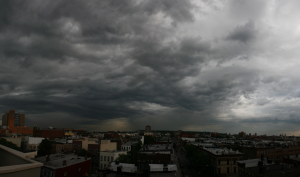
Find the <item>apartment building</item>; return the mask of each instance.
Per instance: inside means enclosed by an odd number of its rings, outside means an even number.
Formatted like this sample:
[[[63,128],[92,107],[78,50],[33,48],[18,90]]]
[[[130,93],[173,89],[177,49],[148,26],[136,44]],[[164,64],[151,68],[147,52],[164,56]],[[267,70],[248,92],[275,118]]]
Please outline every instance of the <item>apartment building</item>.
[[[71,147],[73,147],[71,143],[66,143],[56,142],[52,142],[51,147],[51,152],[52,154],[56,154],[64,152],[72,152],[73,148]]]
[[[45,165],[41,167],[41,170],[40,177],[72,177],[89,175],[91,170],[91,158],[83,157],[78,156],[73,154],[66,154],[62,155],[51,155],[46,157],[44,156],[33,159],[44,164]]]
[[[203,148],[197,147],[200,152],[207,154],[210,158],[211,165],[214,170],[215,174],[220,175],[232,176],[236,176],[238,173],[238,168],[237,161],[242,160],[243,158],[243,153],[237,152],[239,151],[234,151],[226,149],[214,148]]]
[[[110,166],[110,163],[116,161],[118,159],[119,155],[124,154],[126,155],[127,153],[127,151],[102,151],[100,157],[99,169],[101,170],[105,170],[106,168]]]
[[[283,162],[283,157],[286,156],[290,156],[298,154],[300,154],[300,147],[299,145],[291,144],[289,145],[272,146],[264,147],[257,147],[243,146],[239,147],[239,150],[243,153],[245,154],[244,159],[245,160],[249,159],[253,159],[260,158],[262,154],[263,156],[267,158],[272,160],[273,161],[280,160],[278,161]]]
[[[100,147],[100,151],[116,151],[117,149],[117,142],[112,142],[109,140],[101,140]]]
[[[73,150],[77,151],[83,149],[88,150],[88,146],[91,144],[99,144],[99,140],[97,138],[93,138],[83,137],[85,138],[75,140],[74,139],[72,143],[73,147]]]
[[[41,143],[43,139],[44,139],[46,138],[36,137],[27,137],[29,136],[25,137],[25,148],[28,150],[36,150],[37,152],[39,144]]]

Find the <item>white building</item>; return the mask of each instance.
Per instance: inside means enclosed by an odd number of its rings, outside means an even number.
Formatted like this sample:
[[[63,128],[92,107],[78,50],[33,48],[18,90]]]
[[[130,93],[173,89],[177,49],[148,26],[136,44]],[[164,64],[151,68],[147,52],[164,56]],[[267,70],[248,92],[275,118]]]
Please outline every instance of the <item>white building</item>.
[[[127,151],[103,151],[105,152],[101,152],[100,158],[99,169],[102,170],[103,170],[110,166],[110,163],[116,161],[118,159],[119,155],[124,154],[126,155],[127,153]]]
[[[137,144],[137,142],[128,142],[126,143],[121,146],[121,150],[124,151],[131,151],[131,146],[135,144]]]
[[[41,143],[43,139],[44,139],[46,138],[36,137],[25,137],[25,145],[28,151],[29,150],[38,150],[38,147],[40,143]]]

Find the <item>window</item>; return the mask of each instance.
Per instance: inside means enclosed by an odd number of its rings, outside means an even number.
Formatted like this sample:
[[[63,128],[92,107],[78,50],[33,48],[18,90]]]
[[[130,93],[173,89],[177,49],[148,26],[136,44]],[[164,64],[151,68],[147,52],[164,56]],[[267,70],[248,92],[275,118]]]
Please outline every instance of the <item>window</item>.
[[[106,156],[104,156],[104,161],[106,161]]]
[[[236,160],[234,160],[234,164],[236,164]]]
[[[218,160],[218,165],[220,165],[220,160]]]
[[[234,173],[236,173],[236,167],[234,167]]]
[[[103,156],[101,156],[101,161],[103,161]]]
[[[227,167],[227,173],[229,173],[229,167]]]
[[[227,165],[229,165],[229,160],[227,160]]]
[[[113,162],[113,155],[111,158],[111,162]]]
[[[106,168],[106,164],[104,164],[104,168]]]
[[[78,145],[74,144],[73,147],[76,148],[77,146]]]
[[[102,163],[100,168],[101,170],[102,168]]]
[[[221,168],[218,168],[218,174],[220,174],[220,172]]]

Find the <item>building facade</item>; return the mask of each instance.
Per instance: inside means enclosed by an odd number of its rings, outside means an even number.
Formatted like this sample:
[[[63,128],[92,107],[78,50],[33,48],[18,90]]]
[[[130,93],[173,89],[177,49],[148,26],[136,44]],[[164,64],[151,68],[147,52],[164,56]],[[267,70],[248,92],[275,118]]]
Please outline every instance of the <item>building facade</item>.
[[[44,163],[44,165],[41,169],[40,177],[68,177],[83,176],[87,176],[90,174],[91,168],[91,158],[87,158],[78,156],[73,154],[64,154],[63,156],[59,155],[51,155],[47,158],[48,157],[40,157],[33,159],[35,160]]]
[[[145,132],[151,132],[151,126],[147,125],[146,128]]]
[[[33,137],[42,137],[46,138],[50,140],[52,140],[56,138],[63,138],[64,136],[64,131],[62,130],[55,130],[51,129],[43,130],[37,129],[37,127],[34,127],[33,130]]]
[[[199,151],[208,155],[210,159],[211,166],[213,169],[215,174],[218,175],[234,176],[238,175],[238,168],[237,161],[242,160],[243,158],[243,154],[239,152],[227,150],[227,149],[207,148],[201,148],[197,147]]]
[[[102,151],[100,157],[99,169],[102,170],[104,170],[110,166],[110,163],[116,161],[119,157],[119,155],[124,154],[126,155],[127,153],[127,151]]]
[[[19,114],[14,111],[15,112],[7,113],[3,114],[2,119],[2,126],[8,126],[8,121],[9,123],[8,119],[10,114],[15,114],[13,115],[14,119],[14,127],[24,127],[25,125],[25,114]]]

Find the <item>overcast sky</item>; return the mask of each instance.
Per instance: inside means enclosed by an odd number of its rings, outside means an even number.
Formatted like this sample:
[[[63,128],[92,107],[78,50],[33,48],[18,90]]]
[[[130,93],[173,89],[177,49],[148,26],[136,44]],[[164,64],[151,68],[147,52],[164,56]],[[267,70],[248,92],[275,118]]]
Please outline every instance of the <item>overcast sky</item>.
[[[2,113],[14,108],[19,113],[25,113],[27,126],[80,128],[97,131],[118,130],[133,130],[142,129],[149,124],[154,129],[209,131],[236,133],[240,132],[276,135],[283,133],[299,136],[300,114],[300,10],[300,1],[212,0],[193,1],[187,0],[120,0],[78,1],[74,0],[54,1],[37,0],[25,1],[2,0],[0,4],[0,109]]]

